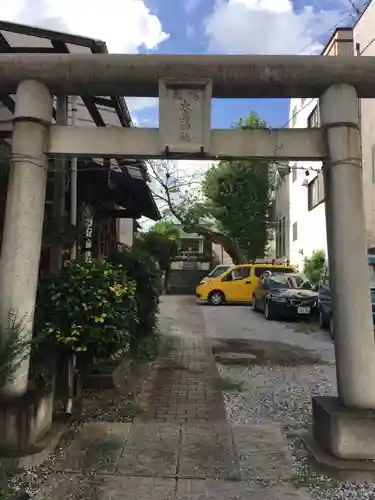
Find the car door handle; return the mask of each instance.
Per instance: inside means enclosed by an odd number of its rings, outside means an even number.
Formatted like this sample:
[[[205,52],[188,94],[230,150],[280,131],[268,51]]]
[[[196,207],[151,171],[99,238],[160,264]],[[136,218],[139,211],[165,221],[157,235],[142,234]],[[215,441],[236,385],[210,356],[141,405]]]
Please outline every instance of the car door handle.
[[[251,280],[249,280],[244,283],[248,284],[251,284]]]

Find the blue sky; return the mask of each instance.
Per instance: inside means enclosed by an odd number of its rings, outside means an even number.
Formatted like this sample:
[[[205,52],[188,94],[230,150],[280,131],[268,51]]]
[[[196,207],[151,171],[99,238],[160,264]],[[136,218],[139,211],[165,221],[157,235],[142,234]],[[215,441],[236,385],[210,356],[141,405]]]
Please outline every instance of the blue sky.
[[[76,34],[105,41],[110,53],[136,53],[141,52],[187,54],[223,53],[228,54],[310,54],[319,53],[332,34],[334,26],[347,26],[353,24],[353,11],[348,0],[107,0],[103,1],[97,0],[1,0],[0,19]],[[253,110],[272,127],[286,126],[289,112],[289,100],[212,100],[212,128],[229,128],[242,117],[246,117]],[[155,127],[158,123],[157,99],[126,99],[132,116],[138,126]],[[189,161],[179,160],[176,168],[192,175],[201,175],[212,163],[207,161]],[[354,0],[360,9],[367,0]]]
[[[171,36],[164,42],[155,50],[147,52],[162,53],[199,54],[208,52],[208,41],[205,35],[205,22],[214,8],[214,0],[189,0],[197,6],[193,10],[186,9],[187,0],[180,1],[164,0],[148,0],[147,4],[151,10],[155,12],[162,21],[164,30]],[[289,107],[289,100],[283,99],[254,100],[234,99],[213,99],[212,104],[212,128],[229,128],[242,116],[246,116],[252,110],[256,110],[263,119],[274,126],[283,126],[287,120]],[[152,123],[157,123],[158,115],[157,109],[146,109],[136,114],[141,126],[146,119],[145,125]],[[146,52],[143,47],[142,52]]]
[[[331,34],[333,25],[347,25],[352,23],[350,0],[107,0],[103,2],[95,0],[1,0],[0,18],[6,20],[74,33],[103,40],[107,43],[110,52],[133,53],[137,52],[194,54],[215,53],[271,53],[275,54],[308,53],[318,53]],[[229,128],[240,118],[245,117],[254,109],[270,125],[276,127],[285,125],[288,118],[289,100],[230,100],[213,100],[212,111],[212,126],[216,128]],[[158,112],[155,100],[130,100],[127,101],[138,126],[157,126]],[[358,7],[362,7],[366,0],[355,0]]]
[[[146,4],[150,10],[156,14],[161,21],[164,31],[169,34],[169,38],[152,50],[147,50],[143,47],[139,48],[141,52],[195,54],[215,52],[247,53],[247,45],[232,48],[230,43],[225,51],[225,37],[231,38],[236,36],[235,17],[231,19],[227,31],[222,34],[223,43],[214,45],[207,32],[207,24],[212,17],[218,2],[214,0],[186,0],[182,1],[160,0],[147,0]],[[297,30],[291,40],[295,44],[280,46],[283,53],[296,53],[305,48],[305,53],[316,52],[325,43],[332,33],[331,27],[342,20],[341,26],[350,24],[352,20],[349,14],[350,4],[343,3],[339,0],[315,0],[308,2],[301,0],[293,0],[293,13],[287,10],[287,5],[292,3],[288,0],[273,0],[242,0],[246,5],[256,4],[265,6],[264,15],[258,10],[258,21],[270,16],[277,24],[276,16],[284,17],[286,21],[297,25]],[[258,114],[272,126],[277,127],[284,126],[288,120],[289,106],[289,99],[238,100],[234,99],[222,100],[215,99],[212,104],[212,127],[217,128],[227,128],[231,126],[242,116],[246,116],[251,110],[255,110]],[[138,124],[147,126],[157,123],[157,109],[146,109],[135,112]],[[253,53],[270,52],[270,48],[275,47],[274,53],[278,52],[277,43],[264,47],[261,32],[257,42],[253,40],[249,47]],[[275,5],[277,11],[277,1],[279,6],[284,3],[285,9],[281,8],[278,14],[272,16],[272,10]],[[233,13],[236,4],[240,8],[241,0],[233,0]],[[252,30],[251,19],[249,15],[248,30]],[[309,15],[306,11],[306,6],[314,11]],[[300,23],[300,37],[298,37],[298,23]],[[321,35],[317,43],[311,43]],[[221,4],[228,4],[228,1],[223,0]],[[267,37],[272,37],[270,30]],[[267,28],[263,35],[267,36]],[[313,26],[310,30],[310,21]],[[221,24],[217,23],[218,30]]]

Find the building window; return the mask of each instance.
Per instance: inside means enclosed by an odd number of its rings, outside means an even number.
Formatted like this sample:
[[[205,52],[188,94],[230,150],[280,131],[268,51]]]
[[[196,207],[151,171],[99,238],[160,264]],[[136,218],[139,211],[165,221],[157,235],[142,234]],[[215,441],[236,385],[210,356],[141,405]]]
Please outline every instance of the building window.
[[[310,114],[307,120],[307,127],[310,128],[319,128],[320,126],[320,113],[319,106],[318,103]]]
[[[308,210],[311,211],[317,206],[324,201],[324,185],[323,174],[321,171],[308,185]]]
[[[285,216],[281,218],[280,218],[277,224],[276,237],[276,258],[281,258],[286,256],[286,221]]]
[[[296,241],[298,238],[298,233],[297,222],[294,222],[292,228],[293,241]]]
[[[292,167],[292,183],[293,183],[297,180],[298,176],[298,171],[297,164],[294,164]]]
[[[199,239],[182,239],[180,243],[180,252],[185,253],[198,253],[202,251],[201,246],[201,240]]]

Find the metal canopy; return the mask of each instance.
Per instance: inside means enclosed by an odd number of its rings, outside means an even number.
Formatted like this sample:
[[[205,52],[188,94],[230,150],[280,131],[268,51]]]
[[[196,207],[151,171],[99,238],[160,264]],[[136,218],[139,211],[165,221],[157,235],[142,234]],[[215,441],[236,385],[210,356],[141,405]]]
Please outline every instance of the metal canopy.
[[[62,33],[44,29],[2,21],[0,21],[0,53],[5,54],[51,54],[55,56],[59,54],[109,54],[105,42],[80,36]],[[129,111],[123,98],[115,97],[104,98],[85,94],[81,96],[84,104],[92,119],[96,126],[101,127],[108,125],[116,125],[113,122],[113,110],[115,111],[117,124],[124,127],[133,125],[132,123]],[[14,109],[14,100],[12,95],[1,93],[0,99],[13,115]],[[109,113],[111,114],[112,123],[108,123]]]
[[[10,22],[0,21],[0,52],[7,58],[16,55],[26,55],[49,54],[56,58],[58,54],[108,54],[107,46],[103,41],[89,38]],[[100,96],[92,95],[86,90],[78,99],[77,114],[77,124],[86,126],[94,124],[98,127],[113,127],[120,128],[134,126],[124,96]],[[111,167],[118,165],[124,173],[125,178],[136,178],[145,185],[143,190],[145,205],[145,210],[153,218],[161,218],[154,201],[152,210],[150,201],[151,193],[146,194],[149,190],[147,183],[148,179],[147,168],[143,162],[124,158],[115,158],[111,163]],[[0,101],[0,139],[10,144],[11,142],[15,102],[13,93],[5,93],[1,84]],[[53,118],[56,119],[56,110],[54,106]],[[140,207],[141,199],[136,206]]]
[[[138,97],[159,97],[159,79],[168,79],[186,83],[197,78],[212,80],[212,98],[278,98],[301,97],[307,98],[320,97],[327,88],[334,84],[346,84],[354,86],[361,98],[375,97],[375,57],[349,57],[257,55],[172,55],[150,54],[124,55],[83,54],[61,55],[42,54],[38,55],[0,55],[0,85],[13,93],[21,81],[32,78],[45,83],[53,93],[67,92],[71,95],[79,95],[86,91],[99,95],[122,95]]]
[[[139,218],[143,216],[147,217],[155,221],[160,219],[160,214],[148,185],[144,181],[142,176],[132,174],[132,170],[111,169],[110,171],[106,168],[92,161],[79,160],[78,178],[81,187],[80,194],[83,200],[95,207],[100,206],[104,202],[114,203],[118,206],[126,208],[123,210],[115,210],[107,211],[107,214],[114,217]]]

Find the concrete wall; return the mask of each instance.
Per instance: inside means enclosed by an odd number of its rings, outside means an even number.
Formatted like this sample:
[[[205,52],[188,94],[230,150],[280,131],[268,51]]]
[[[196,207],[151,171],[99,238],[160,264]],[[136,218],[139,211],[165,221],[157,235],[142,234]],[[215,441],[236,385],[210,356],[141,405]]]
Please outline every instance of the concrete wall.
[[[133,244],[134,238],[133,223],[133,219],[119,219],[118,222],[118,228],[119,242],[123,244],[127,245],[131,247]]]
[[[360,104],[362,123],[362,149],[363,171],[364,204],[366,221],[367,238],[369,247],[375,245],[375,174],[374,176],[375,164],[375,99],[363,99]],[[359,49],[363,56],[375,56],[375,43],[370,43],[375,35],[375,2],[372,1],[358,22],[354,29],[354,46],[359,43]]]
[[[195,295],[196,287],[199,283],[209,272],[208,270],[179,270],[171,269],[168,282],[168,293],[172,294],[191,295]]]

